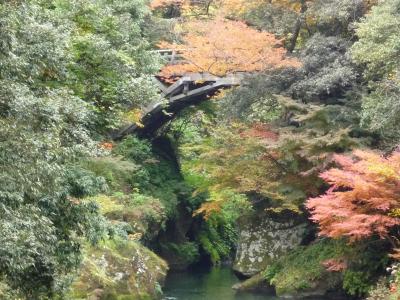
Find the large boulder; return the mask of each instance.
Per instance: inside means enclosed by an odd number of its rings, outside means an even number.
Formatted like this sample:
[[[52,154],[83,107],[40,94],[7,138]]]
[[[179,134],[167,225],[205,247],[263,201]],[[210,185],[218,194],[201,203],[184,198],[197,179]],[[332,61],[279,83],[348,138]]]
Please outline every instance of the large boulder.
[[[109,300],[113,299],[117,300],[121,299],[128,300],[157,299],[161,297],[161,290],[168,268],[166,262],[138,242],[122,240],[117,241],[113,240],[109,240],[94,247],[88,247],[78,277],[73,284],[70,295],[71,299]]]
[[[305,235],[307,225],[302,219],[292,214],[288,213],[278,215],[276,214],[269,214],[263,210],[244,217],[239,222],[239,233],[238,246],[234,262],[233,269],[239,276],[246,277],[250,277],[255,275],[266,269],[267,266],[284,254],[300,245]]]

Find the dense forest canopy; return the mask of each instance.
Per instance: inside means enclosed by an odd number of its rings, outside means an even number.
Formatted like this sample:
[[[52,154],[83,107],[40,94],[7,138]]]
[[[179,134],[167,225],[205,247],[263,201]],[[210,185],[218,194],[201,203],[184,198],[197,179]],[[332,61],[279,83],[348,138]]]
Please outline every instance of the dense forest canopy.
[[[280,295],[310,289],[310,282],[323,281],[332,289],[340,290],[349,296],[373,299],[397,299],[400,274],[397,268],[400,250],[399,234],[400,206],[400,0],[67,0],[14,0],[0,3],[0,299],[158,299],[162,293],[161,284],[168,268],[182,269],[200,262],[216,266],[233,258],[240,239],[238,224],[250,217],[299,219],[307,230],[301,243],[266,266],[258,275]],[[120,141],[112,141],[113,132],[133,123],[138,127],[149,106],[158,103],[163,96],[155,79],[168,87],[189,72],[223,77],[242,72],[241,85],[222,90],[197,106],[188,106],[147,140],[130,134]],[[171,65],[159,54],[159,49],[167,49],[179,54],[179,60]],[[168,99],[162,99],[163,113],[168,114]],[[200,79],[191,85],[203,85]]]

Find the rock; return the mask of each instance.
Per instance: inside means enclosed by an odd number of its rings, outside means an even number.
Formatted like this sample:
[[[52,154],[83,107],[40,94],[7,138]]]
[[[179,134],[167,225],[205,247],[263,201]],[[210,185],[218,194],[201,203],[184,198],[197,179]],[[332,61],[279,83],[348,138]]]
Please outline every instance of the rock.
[[[259,273],[244,281],[238,283],[231,287],[233,289],[239,292],[245,291],[258,292],[262,292],[268,294],[275,294],[275,288],[268,284],[264,277],[262,273]]]
[[[289,214],[281,215],[271,215],[263,211],[257,212],[249,216],[242,218],[239,223],[239,233],[238,246],[234,262],[233,269],[239,276],[246,277],[251,277],[266,269],[269,264],[290,250],[300,245],[306,231],[306,225],[300,218]]]
[[[324,263],[328,260],[332,259],[344,251],[343,246],[345,242],[326,239],[319,239],[306,246],[302,246],[281,257],[280,259],[271,265],[263,272],[265,277],[270,284],[274,286],[277,296],[290,299],[298,299],[314,297],[319,297],[316,299],[328,299],[327,292],[336,292],[340,291],[343,284],[343,276],[342,271],[328,271]]]
[[[75,299],[91,299],[95,300],[116,299],[136,300],[137,299],[156,299],[161,297],[161,290],[166,274],[168,268],[166,262],[138,242],[122,240],[109,240],[94,247],[88,247],[85,252],[85,256],[78,277],[73,284],[70,294],[70,298]]]

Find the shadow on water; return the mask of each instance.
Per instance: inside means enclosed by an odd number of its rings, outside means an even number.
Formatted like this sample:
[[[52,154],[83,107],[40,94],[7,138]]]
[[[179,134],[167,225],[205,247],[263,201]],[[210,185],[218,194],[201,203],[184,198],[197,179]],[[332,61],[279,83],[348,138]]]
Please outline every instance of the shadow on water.
[[[199,268],[193,269],[183,272],[170,272],[166,279],[164,290],[164,299],[167,300],[262,300],[274,300],[278,299],[277,297],[254,293],[236,293],[232,288],[233,285],[239,281],[232,271],[229,267],[221,267],[219,268],[213,268],[209,269],[205,268]]]

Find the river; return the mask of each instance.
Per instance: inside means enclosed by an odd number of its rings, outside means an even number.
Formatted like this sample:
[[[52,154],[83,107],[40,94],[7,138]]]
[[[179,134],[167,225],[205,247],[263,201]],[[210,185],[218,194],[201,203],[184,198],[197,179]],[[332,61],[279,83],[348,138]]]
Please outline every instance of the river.
[[[219,267],[221,268],[203,269],[197,269],[184,272],[170,272],[167,277],[163,291],[164,291],[164,300],[262,300],[275,300],[279,298],[272,296],[268,296],[264,294],[248,293],[237,293],[230,287],[239,281],[232,271],[229,267]]]

